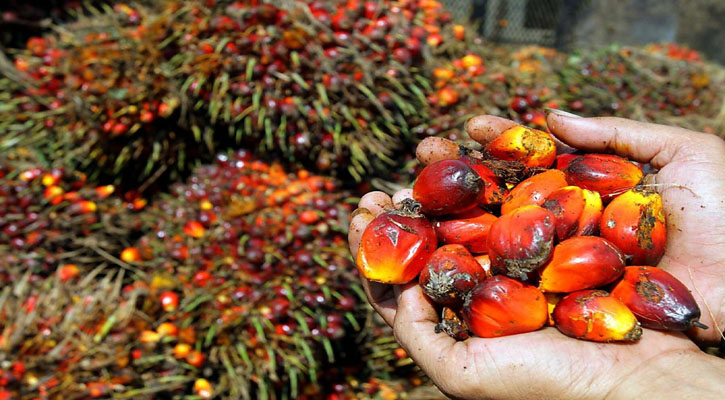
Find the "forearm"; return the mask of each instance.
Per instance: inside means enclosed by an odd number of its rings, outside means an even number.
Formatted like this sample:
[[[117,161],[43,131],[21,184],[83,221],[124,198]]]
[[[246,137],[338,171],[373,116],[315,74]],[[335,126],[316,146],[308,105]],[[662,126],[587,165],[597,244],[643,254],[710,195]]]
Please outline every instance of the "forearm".
[[[725,360],[697,351],[682,350],[663,354],[652,360],[644,361],[639,369],[633,372],[620,383],[606,398],[610,399],[641,399],[645,398],[668,399],[694,399],[721,398],[725,392]]]

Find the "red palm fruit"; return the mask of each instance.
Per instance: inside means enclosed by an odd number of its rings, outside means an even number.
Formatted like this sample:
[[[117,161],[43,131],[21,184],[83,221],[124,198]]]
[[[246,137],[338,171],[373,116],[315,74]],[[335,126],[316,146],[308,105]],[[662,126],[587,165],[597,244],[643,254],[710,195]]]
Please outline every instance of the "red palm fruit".
[[[518,208],[529,205],[542,205],[549,196],[555,191],[563,187],[568,186],[564,173],[557,170],[548,170],[544,172],[533,176],[519,183],[509,194],[504,200],[501,209],[501,214],[507,214]]]
[[[186,358],[187,363],[195,367],[200,367],[204,364],[205,358],[204,354],[196,350],[191,350],[193,351],[190,351]]]
[[[541,206],[552,212],[556,218],[556,227],[557,239],[561,241],[573,236],[579,236],[594,235],[598,233],[603,206],[600,197],[598,193],[574,186],[568,186],[559,189],[550,194]]]
[[[563,170],[568,183],[588,190],[597,191],[605,202],[609,201],[615,196],[634,187],[643,178],[643,174],[639,166],[623,158],[614,155],[594,154],[588,154],[582,156],[578,156],[568,162]]]
[[[489,167],[480,160],[466,155],[460,159],[475,171],[482,178],[484,194],[480,201],[480,205],[486,205],[501,204],[508,193],[508,190],[504,181]]]
[[[437,244],[436,234],[432,225],[420,212],[420,204],[410,200],[403,200],[402,210],[391,210],[380,215],[371,222],[363,233],[357,257],[357,264],[361,273],[365,278],[375,281],[392,284],[405,284],[414,279],[421,271],[436,248]]]
[[[499,159],[509,161],[518,161],[530,168],[540,167],[547,168],[553,164],[556,158],[556,144],[549,133],[519,125],[511,128],[503,132],[486,146],[486,149],[489,154]]]
[[[555,226],[555,217],[549,211],[537,206],[525,206],[500,217],[492,225],[487,240],[492,269],[495,273],[502,273],[515,279],[526,280],[529,274],[545,264],[549,259],[553,245]]]
[[[664,253],[667,240],[666,224],[661,195],[653,191],[645,188],[634,188],[617,197],[605,208],[600,225],[601,236],[611,241],[629,258],[631,263],[635,265],[656,265]]]
[[[597,290],[586,290],[569,294],[559,301],[554,310],[554,318],[557,328],[565,335],[579,339],[599,342],[622,341],[638,341],[642,334],[642,329],[634,314],[629,310],[625,304],[605,291]]]
[[[452,213],[460,213],[476,207],[483,193],[483,183],[481,177],[472,169],[461,160],[442,160],[425,167],[416,180],[413,190],[413,197],[422,207],[424,213],[437,216]]]
[[[665,330],[683,331],[695,326],[702,328],[707,328],[698,321],[701,314],[700,310],[694,298],[685,285],[670,274],[659,268],[644,266],[626,267],[622,280],[618,282],[612,291],[612,295],[622,301],[636,316],[639,321],[645,328]]]
[[[569,164],[570,162],[580,156],[575,154],[570,154],[564,153],[566,154],[561,154],[557,156],[555,165],[556,169],[561,170],[563,171]]]
[[[462,311],[462,317],[468,328],[475,335],[481,337],[497,337],[534,331],[544,326],[548,318],[547,303],[544,294],[535,287],[503,276],[494,276],[477,285],[467,296]]]
[[[592,236],[581,236],[566,240],[554,247],[552,258],[540,271],[541,277],[539,287],[544,292],[566,293],[603,286],[616,280],[623,274],[625,265],[625,257],[615,246],[605,239]]]
[[[491,263],[489,255],[485,254],[486,255],[481,255],[474,257],[476,261],[477,261],[482,268],[486,276],[486,278],[489,278],[493,276],[493,272],[491,268]]]
[[[171,291],[167,291],[162,293],[159,297],[162,307],[166,312],[171,312],[175,311],[178,307],[179,303],[179,297],[177,293]]]
[[[104,199],[111,195],[114,191],[115,189],[114,185],[107,185],[103,186],[95,187],[95,191],[99,198]]]
[[[420,274],[419,281],[424,293],[437,304],[447,306],[458,307],[462,304],[465,294],[471,290],[474,286],[485,278],[485,273],[479,264],[464,246],[456,244],[450,244],[438,248],[431,256]]]
[[[473,253],[486,253],[488,249],[486,241],[490,227],[497,218],[497,217],[478,208],[453,216],[449,219],[435,222],[435,229],[440,243],[447,244],[459,244],[464,246]]]
[[[470,335],[466,325],[456,312],[450,308],[444,307],[441,313],[441,322],[435,326],[435,332],[437,333],[444,332],[450,336],[457,340],[464,340],[471,336]]]

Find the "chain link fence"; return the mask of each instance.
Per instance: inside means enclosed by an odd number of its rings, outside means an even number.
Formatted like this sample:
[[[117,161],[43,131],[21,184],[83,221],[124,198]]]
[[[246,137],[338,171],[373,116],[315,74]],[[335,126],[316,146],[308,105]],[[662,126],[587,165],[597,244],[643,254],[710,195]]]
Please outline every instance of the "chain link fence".
[[[479,26],[482,34],[488,39],[496,42],[515,43],[527,43],[551,46],[561,45],[566,33],[566,27],[576,15],[576,10],[581,8],[588,0],[451,0],[443,0],[453,15],[457,18],[475,23]]]

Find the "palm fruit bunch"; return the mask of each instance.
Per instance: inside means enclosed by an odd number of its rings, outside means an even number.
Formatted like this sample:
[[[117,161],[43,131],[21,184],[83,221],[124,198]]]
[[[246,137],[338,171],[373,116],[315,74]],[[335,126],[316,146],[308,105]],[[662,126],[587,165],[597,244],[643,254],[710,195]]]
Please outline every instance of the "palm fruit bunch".
[[[663,56],[651,50],[636,48],[621,48],[615,47],[569,57],[559,68],[560,90],[564,108],[587,115],[612,115],[653,122],[681,126],[695,130],[712,132],[723,127],[718,125],[724,78],[722,68],[691,60],[691,56],[681,59],[676,56]]]
[[[47,168],[15,160],[4,160],[0,165],[0,282],[8,284],[25,279],[33,281],[42,280],[55,274],[64,281],[89,273],[101,264],[114,265],[116,261],[110,255],[117,253],[130,232],[123,221],[134,213],[134,205],[109,196],[116,190],[113,185],[93,186],[86,182],[86,176],[82,173],[61,168]],[[135,208],[143,207],[142,203],[136,203]]]
[[[547,132],[516,125],[502,132],[480,151],[462,148],[460,158],[432,160],[417,177],[410,198],[402,201],[402,208],[386,211],[371,222],[363,233],[356,261],[363,277],[388,284],[403,284],[417,279],[424,293],[441,308],[441,322],[437,328],[456,338],[504,336],[535,331],[549,325],[574,338],[600,342],[640,340],[644,328],[679,331],[700,327],[700,310],[687,287],[666,271],[654,267],[663,255],[667,238],[665,215],[660,195],[643,182],[643,166],[614,155],[577,153],[557,155],[555,139]],[[455,146],[454,142],[430,138],[420,144],[428,149]]]
[[[34,148],[48,158],[88,172],[93,180],[101,173],[117,178],[131,173],[139,183],[166,171],[184,170],[188,158],[197,152],[196,146],[188,146],[187,138],[193,135],[183,122],[194,120],[189,114],[181,112],[183,98],[176,93],[175,81],[168,79],[164,64],[170,50],[161,45],[167,39],[171,28],[166,18],[150,18],[143,10],[119,4],[110,12],[84,16],[70,24],[56,26],[57,34],[30,38],[24,51],[16,55],[14,62],[21,88],[14,91],[9,103],[3,109],[2,121],[10,121],[15,128],[3,141],[5,146],[16,145]]]
[[[468,87],[458,87],[455,93],[433,87],[433,65],[441,60],[465,57],[476,40],[463,26],[453,24],[436,0],[365,2],[355,0],[326,2],[308,0],[275,5],[256,1],[235,2],[198,0],[190,2],[169,1],[147,6],[120,3],[97,10],[71,23],[55,26],[55,33],[29,39],[26,48],[13,56],[17,71],[0,83],[0,87],[20,86],[0,112],[3,121],[12,121],[13,135],[0,139],[2,147],[33,146],[50,159],[60,160],[91,175],[145,184],[189,170],[195,159],[211,160],[220,148],[257,147],[262,154],[273,154],[317,170],[348,174],[358,179],[371,172],[382,174],[402,162],[394,157],[396,151],[409,148],[419,135],[443,135],[455,131],[472,112],[477,100]]]
[[[172,389],[159,387],[160,392],[192,392],[202,397],[223,396],[254,398],[298,398],[319,396],[330,365],[349,357],[360,360],[355,339],[367,314],[353,264],[346,247],[346,224],[351,208],[347,194],[334,180],[312,175],[304,170],[289,174],[278,164],[269,164],[253,159],[248,151],[241,150],[232,154],[218,156],[214,164],[199,167],[184,184],[177,184],[146,209],[138,227],[146,234],[118,256],[147,275],[133,286],[146,292],[141,310],[148,317],[136,323],[144,358],[150,360],[148,376],[161,380],[163,376],[182,374]]]
[[[450,14],[443,12],[440,2],[426,0],[381,1],[320,1],[306,0],[276,5],[254,1],[197,3],[182,19],[179,27],[185,34],[180,41],[181,69],[189,76],[183,86],[196,106],[205,110],[210,121],[221,125],[236,142],[255,143],[262,152],[272,152],[320,171],[344,170],[358,180],[367,173],[389,170],[396,164],[395,154],[415,139],[413,131],[427,135],[444,134],[460,125],[466,117],[469,91],[435,89],[431,83],[433,61],[452,59],[454,54],[464,54],[465,46],[455,46],[473,40],[462,25],[452,25]],[[480,69],[483,60],[477,56]]]

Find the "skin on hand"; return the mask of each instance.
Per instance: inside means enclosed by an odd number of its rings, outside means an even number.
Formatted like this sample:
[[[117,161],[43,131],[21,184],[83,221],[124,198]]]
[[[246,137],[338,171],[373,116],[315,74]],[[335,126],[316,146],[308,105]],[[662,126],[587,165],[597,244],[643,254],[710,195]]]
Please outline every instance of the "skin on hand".
[[[668,224],[668,245],[659,267],[671,273],[691,289],[702,311],[701,321],[712,328],[708,330],[695,329],[688,333],[691,338],[679,333],[646,330],[638,344],[603,344],[574,340],[561,334],[553,327],[530,333],[490,339],[473,338],[460,342],[433,331],[438,319],[435,309],[415,282],[401,287],[362,281],[370,302],[392,328],[398,342],[444,393],[457,398],[528,398],[551,399],[640,398],[653,396],[653,398],[716,397],[725,392],[725,361],[703,354],[692,340],[701,344],[717,343],[725,323],[725,142],[716,137],[683,129],[613,118],[582,118],[553,114],[548,117],[549,128],[556,137],[559,152],[571,152],[573,147],[590,152],[613,153],[644,163],[649,163],[660,171],[650,181],[662,196]],[[365,226],[386,207],[411,195],[407,189],[387,199],[381,193],[361,199],[359,212],[352,219],[349,240],[354,255]],[[480,116],[468,121],[466,128],[472,138],[484,144],[515,123],[498,117]],[[437,138],[428,138],[420,144],[416,153],[423,164],[459,156],[457,148]]]

